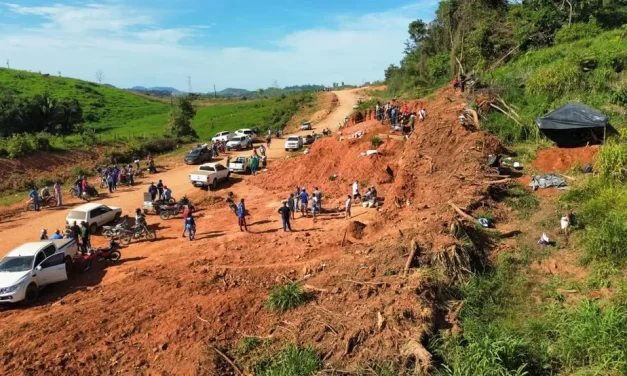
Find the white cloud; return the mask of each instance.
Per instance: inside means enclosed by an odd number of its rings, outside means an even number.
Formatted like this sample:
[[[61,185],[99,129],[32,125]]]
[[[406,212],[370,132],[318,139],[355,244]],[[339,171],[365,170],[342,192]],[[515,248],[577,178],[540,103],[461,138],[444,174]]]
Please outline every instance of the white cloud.
[[[384,69],[401,58],[409,22],[417,18],[430,18],[433,13],[433,0],[418,7],[414,6],[356,17],[339,17],[333,27],[304,30],[287,34],[265,49],[242,47],[208,48],[196,44],[180,43],[186,38],[195,37],[208,32],[213,25],[196,25],[185,28],[160,28],[151,12],[126,8],[117,4],[105,5],[28,7],[12,4],[7,7],[16,14],[41,16],[45,21],[39,28],[5,30],[0,36],[0,46],[13,67],[45,72],[61,72],[67,75],[94,81],[94,72],[99,68],[104,70],[109,83],[123,87],[138,85],[186,87],[186,77],[191,75],[194,91],[208,91],[215,83],[219,88],[240,87],[252,89],[269,86],[276,78],[282,85],[341,82],[354,83],[382,78]]]

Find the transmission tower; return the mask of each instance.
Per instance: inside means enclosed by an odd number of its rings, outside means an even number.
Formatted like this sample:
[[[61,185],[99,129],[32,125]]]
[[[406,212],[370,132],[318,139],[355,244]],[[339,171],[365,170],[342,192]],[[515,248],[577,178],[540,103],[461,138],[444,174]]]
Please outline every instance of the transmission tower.
[[[192,93],[192,89],[191,76],[188,76],[188,94],[191,94]]]

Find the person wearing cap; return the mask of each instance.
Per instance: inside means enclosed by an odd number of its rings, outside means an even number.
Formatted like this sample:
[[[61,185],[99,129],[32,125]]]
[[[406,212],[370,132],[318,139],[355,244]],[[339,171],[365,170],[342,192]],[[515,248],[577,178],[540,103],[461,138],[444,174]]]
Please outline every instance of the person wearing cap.
[[[248,231],[246,222],[245,217],[246,211],[244,202],[244,198],[241,198],[240,202],[237,207],[237,212],[238,222],[240,229],[240,231]]]
[[[59,229],[57,229],[54,234],[50,237],[50,240],[56,240],[61,239],[64,237],[61,234]]]
[[[163,190],[163,195],[164,199],[166,202],[170,200],[172,197],[172,191],[168,187],[164,185]]]
[[[41,232],[39,241],[40,240],[48,240],[47,231],[46,229],[42,229]]]
[[[148,191],[150,193],[151,197],[151,201],[155,201],[155,200],[157,193],[157,188],[154,183],[155,182],[151,182],[149,186]]]
[[[164,185],[162,181],[163,180],[159,180],[156,186],[159,200],[163,200]]]
[[[285,232],[289,230],[290,232],[292,231],[290,223],[291,211],[287,200],[283,200],[282,203],[282,207],[278,209],[278,213],[280,213],[282,218],[283,227],[283,231]]]

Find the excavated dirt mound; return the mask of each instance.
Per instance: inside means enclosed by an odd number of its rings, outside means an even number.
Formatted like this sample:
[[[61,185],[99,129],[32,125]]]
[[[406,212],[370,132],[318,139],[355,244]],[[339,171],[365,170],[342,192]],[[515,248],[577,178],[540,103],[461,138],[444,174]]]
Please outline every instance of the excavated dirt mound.
[[[375,121],[371,121],[344,129],[345,141],[340,141],[337,135],[317,140],[311,147],[309,154],[295,157],[269,167],[268,173],[258,176],[256,183],[262,188],[277,192],[291,193],[296,185],[304,187],[311,193],[315,187],[319,187],[327,199],[346,198],[346,195],[351,194],[351,187],[354,181],[359,181],[362,195],[365,191],[366,187],[375,186],[379,192],[381,186],[392,182],[393,178],[388,171],[394,170],[398,159],[398,155],[402,152],[403,142],[396,139],[385,139],[382,134],[383,142],[377,149],[381,154],[360,157],[360,153],[372,148],[371,141],[372,137],[388,131],[388,127],[382,126]],[[350,140],[347,136],[361,130],[367,132],[362,138]]]
[[[594,159],[599,150],[599,145],[591,146],[575,148],[555,148],[545,149],[538,152],[536,158],[532,163],[533,166],[538,168],[543,172],[564,172],[576,167],[582,168],[589,164],[594,164]]]

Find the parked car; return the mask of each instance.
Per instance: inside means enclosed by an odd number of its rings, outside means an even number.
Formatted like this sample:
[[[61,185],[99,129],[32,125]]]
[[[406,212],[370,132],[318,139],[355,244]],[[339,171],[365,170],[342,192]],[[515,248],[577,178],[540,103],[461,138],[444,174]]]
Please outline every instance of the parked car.
[[[206,189],[210,187],[215,190],[217,187],[219,182],[228,181],[231,172],[224,165],[217,163],[207,163],[200,166],[196,172],[189,175],[190,181],[194,186]]]
[[[312,144],[315,140],[315,137],[312,135],[304,135],[303,137],[302,135],[303,143],[304,145],[308,145]]]
[[[224,132],[219,132],[213,137],[211,138],[212,142],[220,141],[227,142],[230,140],[233,135],[228,131],[222,131]]]
[[[247,136],[252,140],[254,141],[257,136],[257,132],[256,134],[252,129],[240,129],[235,131],[235,134],[239,135],[243,135]]]
[[[248,136],[242,135],[239,135],[232,137],[231,140],[227,142],[226,147],[227,150],[235,149],[236,150],[240,150],[248,148],[250,144],[250,140]]]
[[[300,149],[303,145],[303,141],[301,137],[299,136],[289,136],[285,142],[284,147],[286,151],[292,150],[296,150]]]
[[[228,167],[231,172],[244,174],[248,174],[251,172],[250,165],[250,158],[249,158],[245,156],[239,156],[235,158],[235,159],[231,161]]]
[[[111,222],[117,221],[121,216],[122,211],[121,208],[106,205],[98,203],[87,203],[74,208],[70,211],[66,218],[66,223],[71,225],[75,222],[80,225],[82,221],[86,222],[92,234],[96,233],[99,227],[100,227]]]
[[[185,164],[200,164],[211,160],[212,156],[211,152],[206,148],[197,148],[190,151],[185,155],[184,160]]]
[[[312,127],[310,122],[304,122],[301,126],[301,130],[312,130]]]
[[[39,290],[46,285],[67,280],[73,265],[73,258],[79,253],[76,241],[72,239],[60,239],[26,243],[10,251],[0,262],[0,303],[15,303],[19,302],[32,303],[37,299]]]

